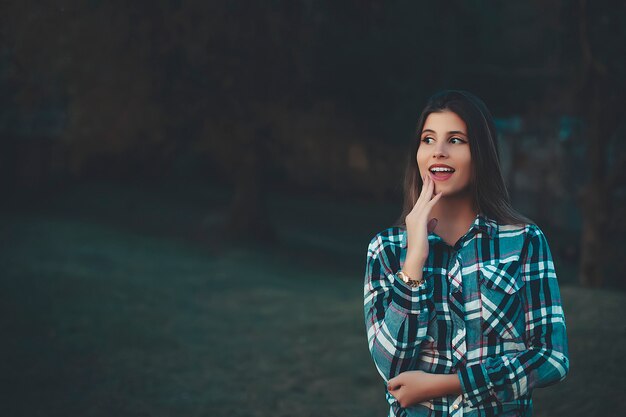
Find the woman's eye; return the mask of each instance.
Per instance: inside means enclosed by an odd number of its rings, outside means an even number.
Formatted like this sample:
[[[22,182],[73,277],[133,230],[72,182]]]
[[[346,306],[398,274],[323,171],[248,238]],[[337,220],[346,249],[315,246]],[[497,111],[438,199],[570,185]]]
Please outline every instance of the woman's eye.
[[[460,138],[456,137],[452,137],[450,140],[450,142],[454,144],[461,143],[465,143],[466,141]]]
[[[432,143],[433,139],[434,138],[428,137],[423,137],[421,141],[427,144]]]

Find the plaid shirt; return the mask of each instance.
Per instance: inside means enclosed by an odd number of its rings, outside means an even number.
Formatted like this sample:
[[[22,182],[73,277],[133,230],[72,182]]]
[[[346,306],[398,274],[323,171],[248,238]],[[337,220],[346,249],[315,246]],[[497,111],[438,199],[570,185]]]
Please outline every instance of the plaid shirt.
[[[369,348],[378,371],[385,381],[405,371],[416,370],[440,374],[458,374],[464,394],[437,398],[403,409],[390,393],[385,392],[390,408],[389,416],[529,416],[532,412],[531,392],[534,388],[546,386],[561,380],[566,376],[569,366],[565,323],[554,266],[545,236],[536,225],[515,226],[501,225],[479,214],[468,231],[452,248],[434,233],[429,234],[429,256],[424,268],[425,284],[415,288],[408,287],[396,274],[402,267],[406,254],[406,230],[398,227],[389,228],[377,234],[371,241],[368,248],[364,292],[364,312]]]

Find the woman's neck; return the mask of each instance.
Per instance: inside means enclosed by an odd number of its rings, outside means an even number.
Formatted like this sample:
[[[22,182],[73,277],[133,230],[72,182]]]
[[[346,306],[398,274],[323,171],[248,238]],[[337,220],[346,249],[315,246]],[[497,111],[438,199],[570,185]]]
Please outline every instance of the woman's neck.
[[[441,237],[448,245],[452,246],[466,233],[478,214],[471,199],[465,198],[466,199],[448,198],[442,196],[441,200],[433,207],[430,217],[438,220],[434,233]]]

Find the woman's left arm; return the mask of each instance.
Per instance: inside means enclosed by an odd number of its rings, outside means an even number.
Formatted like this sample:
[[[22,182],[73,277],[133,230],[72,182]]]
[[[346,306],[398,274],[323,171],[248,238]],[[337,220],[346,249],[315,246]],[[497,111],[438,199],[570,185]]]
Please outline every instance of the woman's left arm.
[[[547,386],[564,379],[569,369],[567,336],[560,294],[553,262],[545,236],[537,226],[532,225],[529,229],[528,244],[521,272],[525,284],[521,294],[525,317],[525,337],[526,349],[513,354],[489,357],[480,363],[459,369],[458,375],[464,395],[470,406],[475,407],[485,401],[494,397],[501,402],[516,400],[535,388]]]

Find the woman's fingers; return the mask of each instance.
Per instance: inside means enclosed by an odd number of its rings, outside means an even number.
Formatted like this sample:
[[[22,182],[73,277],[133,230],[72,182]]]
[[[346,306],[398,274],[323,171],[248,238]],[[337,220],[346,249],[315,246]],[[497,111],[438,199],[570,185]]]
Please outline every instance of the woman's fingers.
[[[435,185],[433,180],[429,177],[431,176],[426,176],[428,185],[426,189],[426,196],[425,194],[426,200],[427,202],[431,200],[433,198]]]
[[[399,376],[396,376],[388,381],[387,386],[388,390],[395,390],[401,387],[402,385],[400,381]]]
[[[432,179],[428,176],[422,178],[423,182],[422,188],[417,200],[414,206],[414,208],[419,205],[420,207],[423,203],[427,203],[432,197],[434,189],[434,185]]]
[[[424,215],[428,216],[434,205],[439,201],[443,194],[443,192],[439,192],[427,203],[425,205],[422,212],[424,213]]]
[[[419,196],[410,213],[405,217],[405,221],[407,230],[407,243],[415,259],[419,258],[418,261],[425,260],[428,255],[429,250],[428,233],[432,232],[436,226],[437,220],[432,219],[428,220],[431,209],[438,202],[443,193],[434,194],[434,181],[429,176],[423,177],[423,184]],[[395,385],[399,381],[391,379],[390,382],[393,389],[398,389]]]
[[[430,199],[426,206],[426,209],[430,211],[430,210],[439,200],[443,194],[443,191],[438,192],[440,193],[435,194],[435,196]]]
[[[422,211],[422,208],[429,210],[428,205],[434,198],[434,185],[434,181],[427,176],[423,184],[421,192],[412,210],[414,212]]]
[[[428,216],[434,205],[439,201],[443,194],[443,192],[439,192],[427,202],[423,204],[416,204],[411,212],[417,216],[419,213],[419,216]],[[431,231],[429,228],[429,232]],[[434,225],[433,228],[434,230]]]

